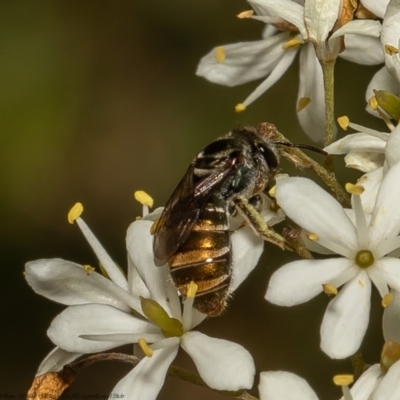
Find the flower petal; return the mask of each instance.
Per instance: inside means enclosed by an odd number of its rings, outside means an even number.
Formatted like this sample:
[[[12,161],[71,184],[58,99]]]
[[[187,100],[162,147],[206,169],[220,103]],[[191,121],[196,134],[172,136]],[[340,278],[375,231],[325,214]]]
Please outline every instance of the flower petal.
[[[398,163],[389,169],[383,179],[378,193],[374,210],[369,228],[370,241],[372,248],[378,248],[379,244],[398,235],[400,231],[400,209],[399,205],[400,191],[400,186],[398,183],[400,180],[400,163]]]
[[[289,38],[289,33],[283,32],[259,41],[247,42],[241,42],[222,46],[225,56],[223,62],[218,62],[216,56],[216,52],[219,47],[213,49],[201,59],[196,71],[196,75],[204,78],[211,82],[231,87],[250,82],[264,77],[270,74],[274,69],[279,60],[285,55],[285,50],[281,47]]]
[[[98,273],[94,272],[88,275],[80,265],[60,259],[42,259],[26,263],[25,267],[26,271],[26,279],[35,292],[57,302],[68,305],[74,305],[91,303],[108,304],[128,312],[132,309],[141,310],[139,298],[135,298],[119,286]]]
[[[313,140],[317,142],[321,142],[325,134],[325,103],[324,94],[323,75],[321,66],[316,56],[314,48],[312,43],[308,43],[302,46],[300,53],[300,63],[299,86],[297,102],[303,98],[307,98],[312,101],[304,108],[297,113],[299,121],[305,133]]]
[[[354,399],[359,400],[371,400],[371,395],[379,383],[382,375],[382,372],[379,364],[374,364],[365,371],[351,388],[351,393]]]
[[[398,1],[391,1],[388,5],[382,25],[381,41],[383,46],[392,46],[395,48],[399,48],[400,26],[400,5]],[[394,57],[398,60],[398,54],[394,55],[391,55],[385,52],[385,64],[390,74],[398,80],[399,78],[400,71],[397,70],[396,65],[394,61]]]
[[[378,0],[380,1],[372,0],[362,0],[361,3],[370,11],[380,18],[383,18],[385,14],[387,6],[390,0]]]
[[[382,64],[384,61],[384,56],[382,47],[381,43],[380,38],[361,35],[353,34],[346,34],[345,39],[345,50],[338,55],[342,58],[355,63],[365,65],[373,65]]]
[[[373,210],[375,206],[376,199],[381,182],[383,178],[383,168],[381,167],[369,172],[368,172],[358,179],[357,184],[358,184],[364,187],[364,191],[361,195],[362,206],[365,213],[372,214]]]
[[[127,276],[129,292],[133,294],[134,296],[139,297],[149,298],[150,294],[145,284],[141,278],[138,272],[129,256],[127,258],[128,272]]]
[[[149,290],[151,298],[156,301],[171,315],[171,308],[168,299],[171,294],[167,287],[167,282],[171,280],[168,266],[157,267],[154,263],[153,242],[153,236],[150,232],[153,221],[143,219],[133,222],[129,227],[127,232],[126,243],[129,257],[136,268],[141,278]],[[178,295],[176,290],[175,298],[171,300],[175,302]]]
[[[152,358],[144,357],[134,369],[118,382],[112,391],[110,397],[114,397],[112,395],[118,395],[118,398],[124,398],[128,400],[134,400],[139,399],[152,400],[156,399],[164,383],[167,372],[170,365],[176,357],[179,347],[174,345],[174,347],[166,348],[154,351]]]
[[[318,398],[313,390],[304,379],[292,373],[283,371],[270,371],[260,373],[260,382],[259,386],[260,400],[318,400]]]
[[[331,31],[339,16],[341,5],[341,0],[331,0],[329,1],[323,0],[304,1],[304,18],[309,37],[312,41],[317,43],[317,46],[324,46],[329,34]]]
[[[400,361],[398,361],[391,366],[386,374],[382,379],[373,396],[373,400],[398,400],[400,397],[400,384],[399,386],[400,378]]]
[[[82,335],[125,333],[143,333],[145,338],[145,333],[156,333],[160,331],[148,323],[116,308],[107,305],[91,304],[73,306],[69,307],[59,314],[52,322],[47,333],[49,337],[56,345],[69,352],[80,353],[90,353],[104,351],[125,344],[118,341],[94,341],[81,338]]]
[[[385,340],[386,341],[392,340],[400,343],[400,293],[395,290],[390,291],[393,295],[393,299],[385,309],[383,315],[383,332]]]
[[[398,163],[400,160],[400,151],[399,153],[400,145],[400,125],[397,125],[390,135],[387,142],[386,149],[385,153],[387,162],[389,167],[391,167]]]
[[[289,263],[278,269],[272,276],[269,282],[265,298],[272,303],[282,306],[291,306],[303,303],[313,298],[323,291],[323,284],[328,284],[343,271],[351,267],[353,261],[343,258],[334,258],[323,260],[300,260]]]
[[[321,348],[330,358],[339,359],[349,357],[357,351],[365,334],[368,325],[370,306],[371,284],[370,279],[365,271],[360,271],[353,279],[346,284],[335,298],[329,303],[321,325]]]
[[[247,106],[253,102],[259,97],[281,78],[281,77],[287,70],[292,63],[295,56],[296,56],[298,49],[296,48],[286,50],[282,57],[278,61],[269,75],[243,102],[243,105]]]
[[[306,28],[304,24],[304,7],[291,0],[281,0],[278,2],[275,0],[248,0],[249,3],[259,15],[269,15],[274,17],[278,17],[286,21],[291,23],[296,26],[299,30],[304,39],[307,37],[307,32]]]
[[[51,372],[56,372],[61,370],[66,364],[70,363],[82,355],[81,353],[72,353],[65,351],[57,346],[47,355],[40,365],[36,374],[36,377],[46,373]]]
[[[348,22],[333,33],[330,39],[333,39],[342,36],[349,34],[357,34],[361,36],[367,36],[378,38],[381,32],[381,22],[369,19],[355,19]]]
[[[349,134],[342,138],[334,142],[330,145],[323,149],[330,154],[346,154],[350,152],[376,152],[385,153],[386,141],[368,134],[367,133],[357,132],[359,133]]]
[[[279,180],[276,185],[276,198],[280,206],[291,219],[307,231],[318,235],[319,238],[318,243],[327,248],[350,259],[358,245],[356,232],[354,224],[350,220],[339,203],[331,196],[311,180],[305,178],[295,177]]]
[[[356,169],[362,172],[369,172],[381,167],[385,161],[385,157],[383,153],[373,152],[367,153],[369,152],[350,152],[344,157],[345,163],[347,168],[351,168]]]
[[[384,278],[389,286],[398,291],[400,291],[400,260],[397,258],[388,257],[384,257],[376,261],[377,266],[383,274]]]
[[[224,340],[209,337],[199,332],[192,331],[186,333],[182,336],[181,345],[184,350],[191,356],[196,366],[201,377],[207,385],[214,389],[235,391],[242,389],[248,389],[252,387],[255,373],[255,366],[252,357],[248,351],[238,344]]]
[[[232,279],[229,291],[231,292],[235,291],[257,264],[260,257],[263,251],[264,243],[263,238],[256,236],[250,227],[245,227],[234,232],[231,237],[232,255]]]

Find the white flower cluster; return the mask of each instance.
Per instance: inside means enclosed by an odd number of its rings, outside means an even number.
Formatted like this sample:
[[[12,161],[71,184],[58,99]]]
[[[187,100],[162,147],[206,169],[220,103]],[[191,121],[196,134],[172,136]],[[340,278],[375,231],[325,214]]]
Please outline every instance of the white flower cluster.
[[[368,19],[349,20],[342,13],[346,2],[342,0],[323,1],[319,0],[298,1],[292,0],[247,0],[256,13],[246,12],[239,14],[239,18],[252,18],[266,24],[261,40],[252,42],[243,42],[217,47],[204,56],[198,66],[196,74],[214,83],[229,86],[236,86],[258,79],[265,78],[262,82],[243,102],[236,106],[236,111],[242,111],[265,92],[282,77],[294,60],[296,53],[300,54],[299,61],[300,65],[299,86],[297,101],[297,113],[300,124],[309,137],[315,141],[322,141],[325,130],[325,111],[323,73],[321,63],[335,60],[338,56],[358,64],[375,65],[383,63],[385,59],[379,37],[382,26],[378,20]],[[372,3],[382,3],[379,12],[386,6],[385,1],[364,1],[363,3],[367,8]],[[378,13],[377,7],[372,5],[371,9]]]
[[[345,186],[351,196],[352,209],[343,208],[339,202],[310,179],[289,176],[276,181],[275,196],[280,209],[275,214],[266,207],[261,214],[270,226],[287,216],[302,229],[305,246],[313,253],[323,254],[324,258],[293,261],[279,268],[271,277],[265,296],[266,300],[279,306],[292,306],[306,302],[323,292],[333,296],[323,317],[320,330],[321,348],[331,359],[348,358],[359,350],[369,323],[372,285],[379,291],[384,308],[383,332],[386,343],[380,363],[369,367],[349,390],[349,379],[338,379],[345,400],[400,400],[400,123],[396,128],[389,123],[390,133],[376,131],[348,122],[344,123],[357,131],[324,148],[329,154],[345,155],[346,165],[364,172],[356,185]],[[68,306],[51,324],[47,334],[56,347],[41,364],[38,375],[60,370],[81,355],[105,351],[124,344],[138,344],[142,351],[140,362],[113,388],[115,393],[124,394],[126,399],[155,399],[162,387],[169,368],[181,347],[193,360],[202,379],[210,388],[233,391],[252,388],[256,369],[252,357],[242,346],[225,340],[212,338],[194,330],[206,317],[192,307],[197,285],[190,285],[183,307],[167,266],[157,267],[154,263],[151,228],[160,215],[161,208],[148,215],[148,206],[143,206],[143,217],[129,226],[126,241],[128,257],[127,278],[112,260],[80,216],[82,208],[79,204],[70,211],[69,219],[76,222],[96,254],[105,272],[101,275],[88,267],[59,259],[37,260],[26,264],[26,279],[36,293]],[[345,10],[355,2],[340,0],[248,0],[255,11],[242,13],[239,17],[256,19],[266,24],[262,40],[217,47],[200,61],[197,74],[217,83],[232,86],[267,77],[260,85],[237,109],[244,109],[279,79],[300,51],[300,81],[298,99],[298,116],[305,131],[317,141],[325,130],[324,88],[321,64],[342,57],[361,64],[386,64],[372,79],[366,94],[368,101],[376,89],[398,93],[400,86],[400,62],[398,51],[400,36],[400,0],[382,1],[363,0],[361,5],[381,19],[348,19]],[[261,372],[259,391],[261,400],[318,400],[317,396],[305,380],[289,372]],[[231,236],[233,259],[231,293],[239,286],[255,266],[263,250],[263,241],[247,226],[234,231]]]
[[[45,359],[40,366],[37,375],[60,371],[64,365],[85,354],[100,352],[129,343],[139,344],[145,355],[138,365],[115,386],[113,393],[124,395],[126,399],[155,399],[163,385],[169,367],[181,347],[191,356],[201,377],[208,386],[215,389],[234,391],[251,388],[253,384],[255,369],[252,357],[242,346],[225,340],[212,338],[192,330],[207,317],[192,307],[194,296],[187,296],[182,311],[177,290],[172,283],[168,266],[158,267],[154,265],[152,225],[161,216],[161,207],[149,215],[147,206],[143,205],[144,217],[132,223],[128,230],[126,241],[128,256],[127,279],[113,261],[81,217],[82,205],[78,202],[71,210],[68,217],[70,222],[76,222],[97,256],[108,278],[96,272],[91,268],[60,259],[42,259],[26,263],[26,280],[35,292],[68,307],[52,321],[47,333],[52,342],[57,346]],[[231,237],[233,250],[231,292],[239,286],[256,265],[263,250],[264,241],[252,233],[249,226],[236,231]],[[282,221],[281,211],[275,213],[265,209],[263,213],[265,220],[272,224]],[[149,314],[148,308],[156,310]]]

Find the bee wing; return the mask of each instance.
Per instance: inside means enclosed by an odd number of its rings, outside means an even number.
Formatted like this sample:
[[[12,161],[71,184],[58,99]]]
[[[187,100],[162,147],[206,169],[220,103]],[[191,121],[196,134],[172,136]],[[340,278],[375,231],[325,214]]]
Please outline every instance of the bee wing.
[[[160,218],[156,223],[153,246],[155,264],[160,266],[166,263],[170,256],[174,254],[190,234],[199,217],[200,213],[215,190],[216,186],[229,176],[233,169],[233,165],[228,165],[222,170],[218,170],[202,180],[194,184],[194,162],[189,167],[186,173],[172,194],[163,211]]]

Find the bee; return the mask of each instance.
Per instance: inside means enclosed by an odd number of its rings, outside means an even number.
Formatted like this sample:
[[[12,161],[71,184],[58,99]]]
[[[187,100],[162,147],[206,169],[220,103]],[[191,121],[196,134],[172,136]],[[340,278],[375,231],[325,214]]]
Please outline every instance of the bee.
[[[172,194],[155,226],[153,246],[155,264],[159,266],[169,263],[172,279],[179,292],[185,297],[188,284],[193,280],[198,286],[193,307],[210,316],[218,316],[224,311],[229,295],[229,288],[231,280],[232,262],[231,233],[229,219],[234,213],[239,212],[256,233],[284,248],[286,240],[270,229],[260,216],[261,200],[260,194],[265,191],[270,180],[277,171],[278,165],[277,144],[293,145],[285,142],[272,142],[261,127],[266,124],[262,124],[257,128],[248,127],[236,129],[210,143],[193,159],[188,169]]]

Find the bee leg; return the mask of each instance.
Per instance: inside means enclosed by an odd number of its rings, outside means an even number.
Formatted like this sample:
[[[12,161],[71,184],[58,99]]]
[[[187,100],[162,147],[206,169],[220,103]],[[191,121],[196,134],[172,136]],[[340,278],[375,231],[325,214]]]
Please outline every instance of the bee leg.
[[[237,209],[242,215],[248,223],[253,230],[257,236],[262,236],[263,239],[276,245],[282,249],[287,249],[292,250],[291,246],[288,243],[284,238],[268,226],[257,210],[245,197],[239,197],[234,200]]]
[[[261,212],[263,204],[263,200],[261,196],[257,194],[252,197],[248,199],[248,203],[259,213]]]

